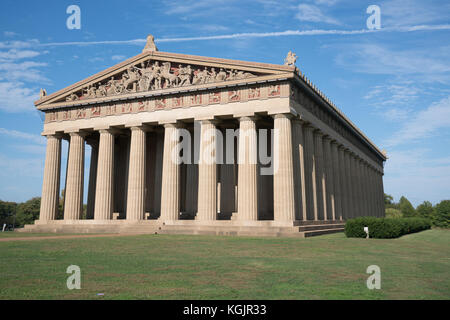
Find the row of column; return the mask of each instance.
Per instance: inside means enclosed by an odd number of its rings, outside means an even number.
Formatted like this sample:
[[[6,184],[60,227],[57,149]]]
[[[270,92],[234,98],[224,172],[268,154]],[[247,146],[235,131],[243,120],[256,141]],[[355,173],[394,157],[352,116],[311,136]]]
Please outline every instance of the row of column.
[[[360,157],[317,129],[288,114],[276,114],[274,118],[275,136],[273,150],[273,200],[274,220],[286,222],[297,220],[342,220],[364,215],[384,216],[382,174]],[[241,117],[239,121],[237,219],[245,221],[258,221],[258,148],[256,123],[254,117]],[[114,130],[100,130],[99,143],[87,141],[92,147],[92,156],[97,161],[91,161],[89,188],[95,186],[95,192],[89,195],[87,216],[96,220],[111,220],[113,211],[114,177]],[[178,154],[180,134],[178,124],[165,124],[161,192],[161,221],[179,220],[180,211],[180,164],[174,156]],[[131,127],[131,137],[126,210],[126,219],[135,221],[144,219],[146,196],[146,161],[147,147],[145,126]],[[83,198],[84,144],[86,135],[81,132],[71,133],[67,171],[64,220],[76,220],[81,218]],[[41,205],[41,220],[54,220],[57,214],[61,155],[61,135],[48,135],[47,147]],[[217,161],[203,161],[201,156],[198,168],[198,205],[197,220],[208,221],[217,219],[218,198],[217,185]],[[201,123],[200,155],[206,152],[216,152],[216,121],[204,119]]]

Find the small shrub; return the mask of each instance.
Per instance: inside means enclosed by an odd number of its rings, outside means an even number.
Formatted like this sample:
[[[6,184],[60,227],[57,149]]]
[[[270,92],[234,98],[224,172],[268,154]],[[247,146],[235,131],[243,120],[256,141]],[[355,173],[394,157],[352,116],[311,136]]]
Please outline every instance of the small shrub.
[[[406,234],[417,232],[431,228],[431,223],[428,219],[418,218],[387,218],[365,217],[359,217],[347,221],[345,227],[345,233],[347,237],[354,237],[365,238],[366,234],[364,231],[364,227],[369,227],[369,237],[372,238],[386,239],[391,238],[397,238]]]

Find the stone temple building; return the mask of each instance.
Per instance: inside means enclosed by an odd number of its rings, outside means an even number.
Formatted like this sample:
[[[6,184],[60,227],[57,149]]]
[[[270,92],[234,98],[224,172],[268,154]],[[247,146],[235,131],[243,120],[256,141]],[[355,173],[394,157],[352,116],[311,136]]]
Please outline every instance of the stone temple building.
[[[283,65],[239,61],[163,52],[158,51],[150,35],[143,52],[125,61],[50,95],[41,89],[41,98],[35,102],[37,109],[45,113],[44,135],[47,143],[40,216],[34,225],[27,225],[22,231],[50,232],[167,233],[303,236],[342,231],[345,220],[360,216],[384,216],[383,167],[386,156],[326,97],[295,67],[296,55],[289,51]],[[61,139],[69,141],[69,148],[66,172],[61,172]],[[86,143],[91,149],[88,188],[84,188],[84,165]],[[59,193],[64,186],[65,190],[62,218],[59,209]],[[87,193],[87,210],[82,208]],[[65,186],[59,184],[64,173]]]

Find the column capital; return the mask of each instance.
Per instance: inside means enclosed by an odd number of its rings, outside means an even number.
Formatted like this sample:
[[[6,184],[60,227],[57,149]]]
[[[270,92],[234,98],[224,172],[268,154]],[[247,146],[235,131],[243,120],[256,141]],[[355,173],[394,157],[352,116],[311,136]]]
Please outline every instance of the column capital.
[[[334,145],[336,145],[336,147],[339,147],[340,143],[335,139],[332,138],[331,140],[331,144]]]
[[[132,132],[133,131],[141,131],[148,132],[152,130],[152,128],[146,125],[135,125],[133,126],[126,127]]]
[[[323,134],[323,136],[324,142],[329,143],[331,144],[332,140],[332,137],[326,134]]]
[[[180,128],[182,125],[179,123],[175,122],[173,123],[165,123],[163,124],[164,128]]]
[[[117,135],[123,132],[119,129],[115,128],[102,128],[97,130],[100,134],[104,133],[108,133],[113,135]]]
[[[308,131],[312,131],[312,133],[315,129],[316,131],[316,127],[314,127],[312,123],[308,122],[305,122],[303,126],[304,129]]]
[[[244,121],[251,121],[255,122],[256,121],[258,117],[256,116],[242,116],[237,118],[239,119],[238,120],[239,122]]]
[[[314,128],[315,130],[313,131],[314,135],[320,136],[324,136],[325,135],[320,129],[316,128]]]
[[[218,125],[220,121],[215,119],[202,119],[204,120],[200,120],[198,121],[202,124],[210,124],[216,126]]]
[[[69,132],[70,137],[74,137],[75,136],[85,138],[89,135],[89,132],[83,131],[78,131],[76,132]]]
[[[279,113],[277,114],[271,115],[274,119],[281,118],[286,118],[291,119],[291,120],[295,118],[295,117],[296,116],[291,113]]]

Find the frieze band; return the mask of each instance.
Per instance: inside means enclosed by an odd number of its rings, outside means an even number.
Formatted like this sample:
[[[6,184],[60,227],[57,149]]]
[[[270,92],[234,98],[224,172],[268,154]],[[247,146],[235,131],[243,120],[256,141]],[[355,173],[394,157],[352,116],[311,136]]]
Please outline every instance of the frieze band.
[[[142,100],[117,104],[108,103],[101,106],[95,105],[91,107],[81,107],[50,112],[46,112],[45,123],[60,121],[64,121],[90,118],[104,116],[125,114],[129,113],[146,112],[168,109],[172,109],[199,106],[205,104],[218,104],[230,102],[236,102],[269,98],[274,98],[281,97],[281,91],[282,84],[277,84],[273,85],[261,85],[253,86],[243,89],[231,90],[227,91],[223,90],[218,90],[214,92],[190,94],[191,95],[180,95],[168,97],[160,97],[147,100]]]

